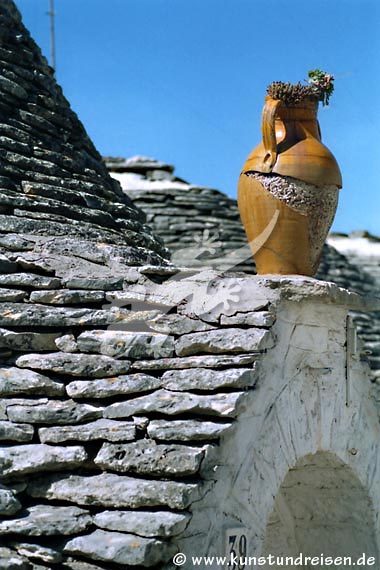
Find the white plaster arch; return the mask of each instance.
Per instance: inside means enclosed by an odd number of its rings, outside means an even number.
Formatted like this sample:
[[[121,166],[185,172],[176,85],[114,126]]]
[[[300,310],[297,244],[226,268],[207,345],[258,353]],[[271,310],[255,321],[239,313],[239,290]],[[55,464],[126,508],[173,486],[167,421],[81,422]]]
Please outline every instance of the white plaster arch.
[[[319,452],[314,455],[304,457],[288,472],[275,499],[274,507],[268,521],[262,554],[267,555],[292,556],[295,560],[301,552],[304,556],[319,557],[325,553],[331,558],[348,557],[355,562],[365,554],[367,560],[371,557],[378,561],[378,553],[375,526],[375,510],[367,491],[355,475],[351,468],[329,452]],[[310,568],[306,564],[300,568]],[[300,567],[299,563],[294,568]]]
[[[248,536],[248,555],[257,556],[265,552],[268,525],[273,519],[273,512],[283,492],[283,485],[289,473],[314,457],[315,461],[329,458],[329,473],[333,472],[338,493],[340,483],[348,489],[351,482],[357,489],[357,503],[363,511],[363,521],[371,521],[371,539],[362,545],[373,552],[379,550],[379,542],[380,468],[380,429],[377,406],[370,394],[369,368],[356,357],[349,364],[349,372],[347,376],[346,327],[347,308],[340,305],[327,304],[311,297],[301,302],[282,302],[278,308],[277,320],[274,330],[277,337],[277,345],[267,353],[262,363],[260,379],[256,390],[248,393],[242,410],[234,427],[222,440],[219,464],[205,474],[213,483],[203,499],[192,506],[193,518],[186,532],[178,542],[180,550],[190,555],[203,554],[219,556],[225,554],[225,535],[229,528],[241,528]],[[332,505],[336,510],[340,504],[338,500]],[[339,513],[335,513],[335,520],[339,519]],[[356,495],[348,495],[349,501]],[[207,566],[217,569],[219,565]]]

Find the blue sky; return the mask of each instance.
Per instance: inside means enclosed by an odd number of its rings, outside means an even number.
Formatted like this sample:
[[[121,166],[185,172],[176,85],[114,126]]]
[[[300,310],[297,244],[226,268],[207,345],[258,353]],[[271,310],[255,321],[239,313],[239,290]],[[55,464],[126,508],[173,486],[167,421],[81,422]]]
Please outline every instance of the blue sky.
[[[347,232],[359,228],[380,235],[380,190],[379,177],[380,153],[380,99],[378,87],[380,72],[380,1],[374,0],[55,0],[56,24],[57,78],[73,108],[78,114],[101,154],[121,156],[147,155],[175,165],[177,175],[193,183],[217,188],[236,198],[236,185],[240,170],[248,154],[260,139],[260,120],[266,86],[274,80],[297,82],[306,78],[309,69],[320,68],[336,76],[335,90],[328,108],[320,108],[319,117],[324,142],[334,154],[342,170],[344,185],[333,230]],[[15,0],[26,25],[46,56],[50,55],[48,0]]]

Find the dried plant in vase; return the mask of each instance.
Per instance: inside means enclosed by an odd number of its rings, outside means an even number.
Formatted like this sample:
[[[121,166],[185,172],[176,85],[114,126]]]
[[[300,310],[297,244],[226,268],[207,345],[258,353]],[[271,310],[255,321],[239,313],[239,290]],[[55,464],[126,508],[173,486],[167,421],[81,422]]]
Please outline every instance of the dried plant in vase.
[[[328,105],[330,97],[334,90],[334,76],[319,69],[308,71],[308,79],[306,85],[299,82],[295,84],[288,82],[276,81],[271,83],[267,88],[267,95],[276,100],[280,100],[286,105],[294,105],[303,101],[309,98],[315,99],[322,102],[323,105]]]

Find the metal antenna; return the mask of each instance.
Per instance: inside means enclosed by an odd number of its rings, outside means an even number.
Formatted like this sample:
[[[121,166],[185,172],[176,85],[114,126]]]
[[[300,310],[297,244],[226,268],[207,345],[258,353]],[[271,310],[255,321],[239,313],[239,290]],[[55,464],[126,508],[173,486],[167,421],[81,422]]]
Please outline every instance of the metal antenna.
[[[51,50],[51,66],[55,71],[56,67],[56,63],[55,42],[55,24],[54,19],[55,15],[54,6],[54,0],[49,0],[49,4],[50,8],[48,14],[50,17],[50,28]]]

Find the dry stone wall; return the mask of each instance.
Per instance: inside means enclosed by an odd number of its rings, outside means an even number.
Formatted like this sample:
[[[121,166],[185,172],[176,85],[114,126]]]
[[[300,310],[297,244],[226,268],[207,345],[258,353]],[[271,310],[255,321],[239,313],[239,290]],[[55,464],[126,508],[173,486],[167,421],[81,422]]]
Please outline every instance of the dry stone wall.
[[[0,422],[2,485],[0,489],[1,532],[3,547],[0,551],[0,568],[83,570],[154,567],[161,568],[176,552],[175,537],[183,532],[191,520],[191,505],[205,494],[210,485],[206,473],[215,464],[220,438],[229,431],[247,395],[256,385],[261,357],[276,344],[271,328],[275,320],[275,309],[264,293],[241,312],[238,300],[247,282],[223,279],[216,274],[169,274],[167,269],[132,268],[125,279],[94,279],[60,280],[29,273],[4,274],[2,291],[16,291],[24,297],[2,303],[0,313],[2,364],[0,370],[1,415]]]
[[[2,357],[0,372],[0,461],[2,477],[0,492],[0,568],[80,570],[174,569],[170,561],[179,548],[189,554],[223,553],[220,539],[224,522],[242,526],[252,542],[252,555],[258,554],[274,496],[272,492],[292,465],[293,451],[300,455],[328,450],[331,436],[338,455],[351,461],[352,467],[371,476],[374,431],[366,432],[376,420],[372,402],[367,398],[367,371],[359,359],[360,347],[348,349],[344,322],[347,310],[376,308],[375,302],[314,279],[245,277],[240,274],[228,276],[212,271],[197,273],[145,266],[130,268],[123,279],[52,279],[35,274],[6,274],[24,295],[24,300],[4,303],[0,310]],[[265,449],[274,453],[274,478],[262,489],[264,478],[251,475],[267,467]],[[289,421],[289,429],[281,432],[282,439],[268,437],[266,416],[276,428]],[[248,517],[250,507],[257,511],[257,501],[263,501],[263,517]],[[248,488],[243,474],[233,474],[239,460],[251,479]],[[246,495],[248,509],[238,513],[236,505]],[[337,408],[342,419],[335,431],[332,427]],[[266,443],[280,443],[287,456]],[[366,453],[358,464],[354,456],[364,448]],[[287,391],[268,389],[268,385],[287,386]],[[337,531],[344,514],[336,512]],[[313,429],[304,429],[304,418],[313,424]],[[289,389],[293,399],[291,408],[286,404]],[[277,416],[270,413],[274,406],[283,412]],[[37,292],[43,296],[38,304],[33,300]],[[322,421],[326,412],[332,423]],[[349,350],[354,350],[347,366]],[[252,456],[244,450],[256,449]]]

